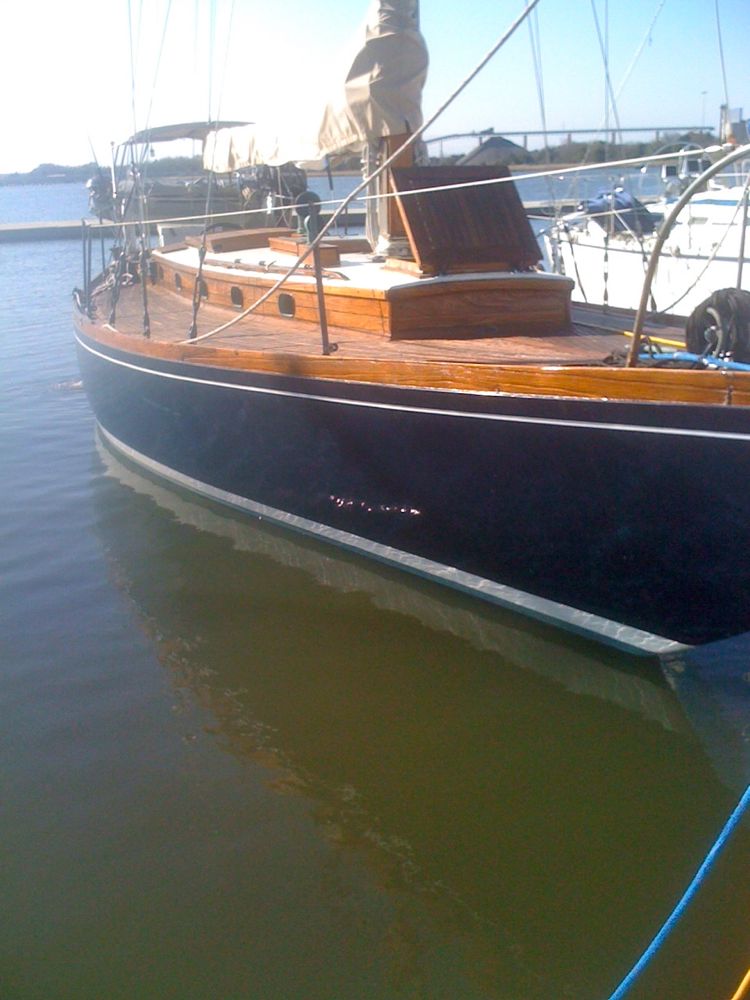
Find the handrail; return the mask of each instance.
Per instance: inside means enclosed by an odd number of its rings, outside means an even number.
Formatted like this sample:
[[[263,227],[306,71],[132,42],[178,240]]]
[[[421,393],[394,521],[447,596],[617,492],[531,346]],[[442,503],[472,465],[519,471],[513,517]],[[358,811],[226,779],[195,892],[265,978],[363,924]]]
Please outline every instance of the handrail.
[[[666,217],[658,233],[650,258],[633,327],[633,338],[627,360],[627,367],[633,367],[637,365],[647,305],[663,245],[676,219],[695,193],[702,189],[708,181],[730,164],[743,157],[750,155],[750,143],[737,148],[713,164],[693,181],[682,194]]]

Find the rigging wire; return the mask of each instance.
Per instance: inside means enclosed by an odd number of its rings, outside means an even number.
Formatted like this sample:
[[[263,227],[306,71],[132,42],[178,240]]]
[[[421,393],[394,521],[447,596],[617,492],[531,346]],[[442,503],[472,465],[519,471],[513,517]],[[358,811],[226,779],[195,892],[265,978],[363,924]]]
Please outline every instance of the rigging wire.
[[[354,198],[354,191],[344,199],[320,200],[321,208],[329,205],[343,208],[345,199],[348,206],[352,201],[361,202],[382,199],[402,198],[435,192],[466,188],[488,186],[551,177],[563,177],[581,172],[592,172],[603,169],[626,168],[667,162],[673,160],[675,156],[674,152],[656,154],[612,160],[604,164],[596,163],[514,174],[510,176],[467,181],[394,192],[383,192],[373,195],[358,194]],[[175,223],[202,220],[202,215],[158,218],[159,223]],[[261,208],[221,213],[217,213],[216,218],[235,216],[239,214],[257,214],[267,212],[266,208]],[[716,146],[697,149],[697,153],[716,153]],[[88,224],[92,228],[98,228],[100,224],[93,222]],[[750,144],[742,148],[748,151],[746,155],[750,156]],[[612,214],[609,210],[601,214],[608,216]],[[290,208],[294,209],[299,206],[293,203]],[[134,223],[121,223],[126,227]]]
[[[212,121],[213,95],[214,57],[215,34],[216,24],[216,0],[211,0],[210,6],[209,25],[208,66],[207,70],[208,80],[208,101],[207,122]]]
[[[736,148],[722,157],[697,177],[688,185],[669,211],[660,227],[652,249],[648,267],[633,325],[633,340],[627,362],[628,368],[637,365],[639,342],[642,334],[644,318],[647,310],[647,300],[651,292],[651,287],[662,249],[676,219],[695,193],[702,188],[717,175],[739,160],[748,155],[750,144],[745,144]]]
[[[657,7],[646,31],[627,68],[618,86],[615,96],[616,100],[620,98],[629,79],[646,45],[650,42],[653,29],[667,0],[659,0]],[[595,146],[590,142],[583,157],[582,164],[587,164]],[[567,187],[570,194],[577,186],[576,182],[577,178],[574,178],[573,182]],[[605,120],[602,124],[602,130],[607,130],[607,121],[605,115]],[[607,166],[603,163],[602,167]]]
[[[702,268],[694,280],[677,299],[673,300],[669,305],[658,310],[658,313],[668,314],[695,288],[706,273],[709,267],[718,255],[728,234],[735,223],[750,188],[750,176],[744,186],[742,195],[738,201],[731,217],[728,221],[721,236],[715,243],[711,252]]]
[[[229,57],[232,38],[234,17],[235,13],[235,4],[236,0],[232,0],[227,30],[225,55],[223,61],[221,81],[219,91],[219,95],[216,113],[216,120],[220,122],[222,115],[223,101],[226,90],[227,72],[229,64]]]
[[[605,0],[605,35],[603,36],[596,8],[595,0],[591,0],[591,6],[598,38],[600,50],[604,62],[605,84],[605,134],[609,127],[609,109],[611,108],[615,121],[617,132],[621,134],[621,127],[617,110],[615,95],[612,86],[609,67],[608,38],[609,25],[608,8]]]
[[[528,19],[529,34],[532,50],[533,62],[541,122],[543,131],[547,131],[546,111],[541,56],[541,49],[538,19],[538,11],[535,10],[533,16]],[[548,157],[550,151],[545,147]]]
[[[750,178],[748,178],[741,196],[736,204],[732,215],[724,227],[722,234],[714,244],[710,253],[702,267],[693,280],[684,290],[681,294],[667,305],[659,308],[655,307],[652,295],[652,308],[649,313],[656,315],[667,315],[695,289],[719,254],[728,235],[735,224],[739,213],[743,205],[743,200],[750,189]],[[635,231],[628,227],[621,214],[616,211],[586,213],[585,220],[608,220],[615,216],[622,222],[628,235],[640,244],[645,276],[648,262],[648,256],[643,242]],[[564,232],[570,253],[576,268],[577,283],[585,298],[585,294],[582,283],[578,275],[575,257],[574,244],[570,237],[569,227],[564,224]]]
[[[162,57],[164,52],[170,17],[172,0],[168,0],[161,36],[151,90],[151,96],[144,122],[144,129],[148,129],[150,123],[154,97],[161,68]],[[136,110],[135,57],[131,44],[131,70],[133,82],[133,135],[137,132]],[[136,162],[135,151],[131,149],[132,163],[141,170],[147,162],[149,143],[145,142],[139,158]],[[148,207],[145,201],[145,197],[140,198],[140,210],[144,227],[144,239],[148,238],[149,233],[148,218]],[[139,16],[139,36],[140,34],[140,14]]]
[[[722,35],[719,8],[719,0],[715,0],[715,6],[716,24],[719,48],[720,62],[722,73],[725,103],[728,111],[729,109],[729,99],[726,70],[724,57]]]
[[[133,21],[131,0],[128,0],[127,6],[128,14],[129,46],[131,83],[131,106],[133,129],[133,134],[137,133],[136,102],[135,65],[135,50],[133,34]]]
[[[157,84],[161,67],[161,62],[164,50],[171,9],[172,0],[168,0],[159,49],[157,55],[157,60],[151,90],[151,95],[144,123],[144,128],[148,128],[150,124],[154,98],[157,88]],[[144,150],[144,159],[146,154]]]
[[[224,97],[226,90],[227,72],[229,64],[229,58],[235,12],[236,0],[232,0],[226,34],[226,45],[222,67],[222,72],[215,115],[212,116],[212,100],[209,95],[208,122],[214,121],[221,122]],[[209,172],[213,173],[216,153],[216,142],[212,148],[212,161]],[[213,78],[213,69],[211,69],[211,78]],[[215,7],[214,12],[213,17],[215,17]],[[211,50],[214,47],[212,43]]]
[[[192,315],[189,330],[189,339],[194,340],[197,335],[197,319],[204,287],[203,273],[204,263],[207,251],[207,235],[210,222],[210,215],[213,189],[214,185],[214,172],[209,172],[205,202],[205,218],[200,246],[198,251],[199,257],[193,290],[192,301]],[[209,18],[209,38],[207,71],[208,77],[208,95],[207,122],[211,122],[213,99],[213,52],[215,40],[216,5],[215,0],[211,0]]]
[[[667,0],[659,0],[657,8],[639,46],[636,51],[619,84],[615,95],[617,99],[621,96],[625,86],[647,43],[650,43],[653,29],[660,14]]]
[[[144,197],[136,197],[136,202],[138,210],[138,227],[136,231],[140,251],[139,255],[141,274],[145,276],[147,255],[147,226],[145,216]],[[133,37],[133,28],[131,0],[128,0],[128,10],[131,80],[131,95],[134,135],[137,129],[135,68],[135,49]],[[150,322],[148,304],[147,281],[142,276],[143,330],[145,337],[150,337]],[[141,172],[136,162],[134,149],[131,143],[130,149],[133,174],[133,191],[136,192],[137,187],[142,184]],[[126,256],[124,250],[118,261],[118,271],[121,282],[125,276],[119,265]],[[141,2],[139,17],[139,35],[142,9]]]
[[[193,49],[192,64],[194,68],[198,65],[200,25],[200,0],[194,0],[193,21]],[[193,85],[193,97],[196,108],[198,105],[197,99],[199,92],[199,82],[198,75],[194,73],[192,81]]]
[[[197,335],[197,318],[201,300],[202,278],[204,262],[206,257],[208,228],[211,217],[211,204],[215,173],[213,168],[216,149],[215,142],[212,151],[212,164],[209,172],[205,205],[205,218],[199,252],[199,263],[193,291],[193,307],[191,323],[189,330],[189,339],[195,339]],[[225,57],[223,63],[223,69],[215,120],[212,119],[213,91],[213,78],[214,74],[213,55],[215,44],[216,0],[212,0],[211,7],[209,58],[209,77],[208,122],[221,120],[221,108],[224,92],[235,5],[233,0],[230,12]]]
[[[622,94],[627,83],[645,48],[647,43],[650,43],[653,30],[661,12],[667,0],[659,0],[658,4],[647,29],[626,70],[619,84],[615,93],[615,100],[618,101]],[[589,144],[582,162],[586,163],[593,149],[593,144]],[[607,129],[607,124],[606,119],[602,124],[602,129]]]
[[[374,195],[361,195],[362,184],[344,200],[333,199],[320,201],[321,207],[331,204],[343,209],[345,201],[347,206],[354,200],[361,202],[377,199],[401,198],[449,190],[509,183],[541,178],[565,176],[581,172],[591,172],[605,168],[641,166],[647,163],[658,163],[674,159],[674,153],[662,153],[610,161],[605,164],[595,163],[528,173],[515,174],[505,177],[495,177],[480,181],[471,181],[434,186],[399,192],[381,193]],[[188,222],[203,219],[201,215],[164,218],[154,220],[164,223]],[[238,214],[255,214],[267,212],[264,208],[217,214],[216,218],[234,216]],[[706,153],[715,151],[715,146],[697,150]],[[99,223],[89,223],[90,228],[99,228]],[[126,227],[136,223],[120,223]],[[746,146],[747,155],[750,155],[750,146]],[[299,206],[295,205],[288,206],[293,209]]]
[[[609,5],[608,0],[603,0],[604,6],[604,27],[603,60],[605,72],[604,101],[604,113],[605,123],[604,144],[605,156],[606,158],[607,141],[609,134],[609,115],[611,107],[611,89],[609,77]],[[607,251],[606,246],[608,238],[605,234],[605,261],[607,256]],[[606,308],[606,281],[605,279],[605,310]],[[602,49],[602,44],[600,38],[600,49]]]
[[[538,10],[534,10],[532,17],[528,18],[529,31],[539,106],[542,129],[545,133],[545,142],[544,151],[546,165],[551,166],[551,157],[546,135],[547,129],[546,108],[542,65],[540,31],[538,17]],[[556,214],[557,210],[555,190],[553,180],[548,177],[547,182],[549,200]]]

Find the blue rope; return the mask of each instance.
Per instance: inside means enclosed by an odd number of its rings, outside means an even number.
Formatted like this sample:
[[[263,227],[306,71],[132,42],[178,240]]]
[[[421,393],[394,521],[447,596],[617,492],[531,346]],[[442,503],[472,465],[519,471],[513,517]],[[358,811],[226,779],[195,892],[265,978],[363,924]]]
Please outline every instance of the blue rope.
[[[621,1000],[629,990],[639,975],[655,955],[680,918],[714,863],[743,814],[750,804],[750,786],[748,786],[710,851],[679,902],[642,956],[608,1000]]]
[[[684,351],[676,351],[671,353],[643,353],[639,354],[639,360],[652,362],[656,364],[674,362],[699,363],[708,369],[723,369],[741,371],[750,371],[750,364],[733,361],[706,354],[700,355]]]

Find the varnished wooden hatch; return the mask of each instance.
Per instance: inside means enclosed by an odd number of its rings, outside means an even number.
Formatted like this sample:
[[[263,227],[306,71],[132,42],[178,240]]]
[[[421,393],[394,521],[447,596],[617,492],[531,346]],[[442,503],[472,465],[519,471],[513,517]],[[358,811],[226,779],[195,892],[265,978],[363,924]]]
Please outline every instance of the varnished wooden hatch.
[[[525,271],[536,266],[540,259],[540,250],[515,185],[511,182],[429,191],[423,194],[407,194],[411,191],[511,177],[506,166],[430,166],[424,167],[391,168],[391,180],[402,219],[416,263],[424,274],[446,274],[480,270]]]

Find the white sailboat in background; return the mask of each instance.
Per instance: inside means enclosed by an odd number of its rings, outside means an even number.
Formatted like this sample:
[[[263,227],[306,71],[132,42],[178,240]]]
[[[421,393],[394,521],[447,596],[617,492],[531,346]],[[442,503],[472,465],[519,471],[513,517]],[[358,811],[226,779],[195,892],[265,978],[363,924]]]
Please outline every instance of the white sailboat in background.
[[[668,232],[664,225],[680,197],[715,160],[748,142],[748,123],[741,109],[731,109],[727,95],[718,128],[719,144],[705,148],[694,142],[675,143],[664,150],[675,148],[674,158],[661,163],[662,194],[643,204],[624,178],[618,183],[611,182],[593,198],[581,201],[576,210],[561,217],[542,235],[548,268],[574,279],[573,300],[635,310],[653,249],[658,246],[659,260],[649,288],[651,312],[668,316],[689,317],[705,306],[707,299],[720,289],[750,290],[750,263],[747,259],[748,191],[750,187],[750,158],[734,162],[731,171],[712,178],[699,188],[676,217],[670,218]],[[606,55],[603,51],[608,100],[616,119]],[[717,25],[725,95],[727,91],[717,7]]]
[[[634,309],[660,225],[686,185],[696,178],[705,162],[703,153],[684,149],[673,163],[662,169],[665,191],[662,197],[646,205],[629,195],[623,188],[617,188],[581,204],[578,210],[562,218],[543,235],[551,268],[575,280],[574,300]],[[750,291],[750,262],[747,258],[749,160],[741,162],[737,170],[710,183],[688,203],[666,236],[651,291],[652,311],[682,317],[689,317],[715,290],[735,287]]]

